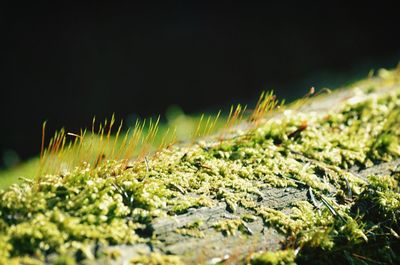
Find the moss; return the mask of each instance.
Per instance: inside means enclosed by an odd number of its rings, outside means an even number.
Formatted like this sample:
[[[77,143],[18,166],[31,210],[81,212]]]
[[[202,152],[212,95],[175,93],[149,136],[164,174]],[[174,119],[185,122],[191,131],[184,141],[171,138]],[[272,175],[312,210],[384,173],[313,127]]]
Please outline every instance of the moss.
[[[96,166],[85,163],[63,174],[42,175],[37,183],[27,182],[0,191],[0,260],[18,262],[19,257],[37,257],[34,261],[43,262],[49,255],[73,253],[81,260],[95,258],[100,254],[93,250],[97,247],[123,244],[150,243],[157,238],[153,233],[151,223],[155,218],[179,215],[188,212],[190,208],[212,207],[224,201],[228,211],[240,214],[238,208],[244,208],[255,216],[263,218],[265,225],[273,227],[288,237],[286,245],[299,250],[298,261],[304,261],[320,252],[327,253],[344,252],[375,240],[391,250],[396,246],[390,243],[400,232],[398,226],[399,205],[398,174],[394,170],[392,176],[381,177],[371,176],[367,181],[348,171],[349,168],[366,168],[379,163],[399,158],[399,132],[400,92],[398,88],[389,93],[378,94],[372,91],[365,93],[361,90],[353,97],[326,113],[304,113],[287,110],[274,118],[249,125],[247,129],[234,131],[233,136],[221,140],[212,138],[204,142],[170,147],[148,158],[135,160],[128,167],[126,161],[111,160]],[[259,199],[263,197],[263,190],[269,187],[280,188],[307,189],[314,194],[313,200],[296,202],[289,210],[275,209],[259,205]],[[242,218],[220,220],[213,227],[228,236],[250,233],[246,223],[256,219],[247,215]],[[152,264],[166,264],[170,261],[178,263],[177,258],[153,253],[149,256],[143,256],[134,262],[148,262]],[[177,229],[180,234],[198,237],[202,235],[198,226],[190,226]],[[389,84],[399,85],[393,77],[385,77],[377,86]],[[380,227],[381,220],[388,220],[388,228]],[[291,251],[278,252],[276,258]]]
[[[66,255],[62,256],[61,256],[57,258],[57,260],[51,265],[76,265],[75,259],[73,257]]]
[[[149,255],[144,255],[130,260],[130,264],[135,265],[182,265],[184,264],[179,257],[171,255],[164,255],[157,253],[153,253]]]
[[[391,176],[370,176],[369,179],[370,183],[368,186],[359,197],[353,207],[353,211],[362,213],[369,222],[377,223],[381,220],[385,220],[386,223],[390,224],[392,228],[399,232],[400,232],[399,215],[400,217],[400,188],[397,180]]]
[[[290,250],[284,250],[272,252],[265,252],[254,256],[251,261],[251,265],[295,265],[295,255],[294,251],[289,249]]]
[[[366,261],[390,264],[396,264],[400,261],[400,257],[395,253],[400,250],[399,237],[400,227],[398,221],[400,211],[399,196],[400,192],[397,180],[391,176],[370,176],[368,185],[351,205],[335,205],[336,209],[343,219],[339,218],[326,209],[318,211],[313,211],[311,206],[304,202],[294,208],[292,213],[284,216],[286,218],[270,218],[270,224],[277,227],[284,227],[286,233],[290,233],[291,242],[287,242],[293,247],[299,247],[300,251],[296,261],[303,264],[333,264],[334,260],[340,263],[361,264]]]
[[[120,250],[116,249],[112,249],[105,251],[104,255],[108,257],[112,260],[117,260],[121,255],[122,254]]]
[[[199,220],[192,223],[190,223],[186,225],[182,228],[176,229],[176,232],[179,234],[192,237],[200,238],[204,238],[205,236],[204,232],[200,230],[201,226],[204,226],[203,221]]]
[[[213,227],[218,231],[222,232],[225,236],[229,236],[236,235],[242,226],[243,228],[243,224],[242,220],[238,219],[233,219],[231,220],[226,220],[220,221],[214,224]]]
[[[257,217],[255,215],[251,214],[245,214],[242,216],[242,220],[244,220],[246,222],[253,222],[257,220]]]
[[[398,125],[400,122],[400,109],[395,109],[391,111],[386,120],[384,125],[384,129],[374,142],[369,155],[370,159],[385,161],[390,161],[394,157],[400,156],[400,144],[399,140],[400,136],[400,129]]]
[[[10,256],[10,252],[12,249],[12,245],[8,242],[9,238],[5,236],[0,236],[0,262],[2,258],[5,259],[9,257]],[[1,265],[1,261],[0,263]]]
[[[176,230],[177,233],[183,235],[198,238],[204,238],[205,236],[204,232],[194,228],[181,228]]]
[[[9,259],[5,259],[1,257],[0,258],[0,264],[3,265],[21,265],[19,264],[28,265],[44,265],[44,262],[36,258],[26,257],[28,256],[24,256],[20,257],[17,257]]]

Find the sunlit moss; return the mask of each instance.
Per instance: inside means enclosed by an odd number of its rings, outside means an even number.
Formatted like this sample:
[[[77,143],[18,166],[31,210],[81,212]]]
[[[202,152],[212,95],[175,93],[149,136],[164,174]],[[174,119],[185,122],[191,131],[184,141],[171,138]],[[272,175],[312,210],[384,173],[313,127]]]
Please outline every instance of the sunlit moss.
[[[391,242],[400,233],[398,222],[400,197],[397,171],[393,171],[393,175],[381,177],[372,176],[365,180],[346,170],[353,167],[366,168],[379,163],[399,158],[399,126],[400,92],[398,88],[380,96],[372,91],[365,93],[360,90],[356,96],[324,113],[304,113],[287,110],[272,119],[252,121],[246,129],[239,129],[228,138],[211,137],[201,142],[172,146],[153,155],[132,161],[120,160],[109,160],[97,165],[82,163],[75,168],[58,174],[41,175],[38,182],[27,181],[0,191],[0,261],[18,262],[19,257],[35,257],[32,262],[43,262],[51,254],[64,255],[74,253],[78,260],[98,258],[93,246],[145,243],[150,243],[155,239],[150,225],[155,218],[180,215],[194,208],[212,207],[224,201],[227,211],[235,214],[240,206],[252,213],[242,217],[217,221],[213,227],[227,236],[251,233],[246,223],[262,218],[266,226],[272,227],[287,236],[287,242],[282,242],[290,248],[281,252],[261,254],[258,264],[291,264],[295,260],[304,261],[322,251],[326,253],[344,253],[350,249],[378,242],[384,247],[394,248]],[[263,189],[278,188],[306,189],[314,197],[308,201],[298,201],[285,210],[260,206],[258,200],[263,197]],[[132,264],[180,264],[179,257],[153,254],[132,260]],[[206,236],[200,229],[200,225],[190,225],[177,229],[178,234],[196,237]],[[386,226],[379,225],[382,220],[386,222]]]
[[[153,253],[149,255],[145,255],[131,259],[129,264],[134,265],[182,265],[184,264],[179,257],[171,255],[163,255],[159,253]]]
[[[270,252],[266,252],[261,254],[255,255],[254,256],[251,261],[251,265],[295,265],[295,254],[293,250],[280,250],[282,251]]]
[[[226,220],[220,221],[214,224],[213,226],[216,230],[221,232],[225,235],[227,236],[236,235],[236,233],[240,230],[244,230],[244,224],[242,220],[238,219],[234,219],[230,220]]]

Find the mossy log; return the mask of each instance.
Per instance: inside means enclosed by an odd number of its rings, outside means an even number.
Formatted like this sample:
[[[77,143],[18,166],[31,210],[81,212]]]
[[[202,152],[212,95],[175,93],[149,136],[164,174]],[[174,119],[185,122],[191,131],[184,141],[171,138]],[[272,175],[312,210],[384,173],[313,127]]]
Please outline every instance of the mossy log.
[[[316,97],[304,99],[234,128],[222,138],[212,136],[193,143],[174,146],[148,158],[128,164],[120,161],[109,161],[94,168],[87,164],[68,173],[42,176],[39,183],[26,183],[0,192],[0,261],[22,265],[27,260],[41,264],[72,264],[76,261],[83,264],[268,264],[369,264],[398,264],[400,260],[400,185],[400,70],[390,71],[382,70],[379,76],[369,78],[342,89]]]
[[[115,265],[131,259],[136,256],[155,252],[167,255],[175,255],[181,257],[185,264],[212,264],[223,263],[230,264],[243,263],[250,260],[252,253],[270,251],[274,252],[283,248],[289,239],[277,229],[272,226],[266,225],[262,218],[257,218],[246,220],[245,216],[254,216],[254,208],[261,207],[271,208],[285,213],[289,213],[294,204],[299,201],[312,201],[309,185],[302,183],[296,187],[265,187],[259,190],[261,194],[254,195],[255,206],[248,208],[241,206],[237,206],[234,212],[226,202],[219,202],[215,207],[190,208],[187,213],[156,219],[152,222],[150,230],[157,240],[154,244],[143,244],[135,246],[114,246],[110,248],[121,252],[120,258],[115,260]],[[382,78],[373,78],[359,86],[338,90],[294,106],[298,112],[307,113],[319,112],[328,114],[334,109],[339,109],[350,101],[365,101],[367,96],[367,90],[372,88],[377,95],[384,95],[399,89],[397,85],[382,86]],[[346,173],[367,182],[369,176],[385,176],[393,174],[396,168],[400,168],[400,159],[395,159],[389,162],[381,161],[367,167],[360,164],[353,165],[349,168],[341,168],[341,174]],[[304,154],[293,152],[294,157],[305,166],[310,163],[328,170],[332,166],[323,161],[310,158]],[[218,223],[230,222],[237,219],[242,221],[232,227],[222,231],[215,228]],[[279,119],[282,113],[272,113],[268,119]],[[336,188],[332,185],[333,192],[330,194],[335,194]],[[393,126],[400,126],[400,124],[393,124]],[[193,224],[198,224],[194,228]]]

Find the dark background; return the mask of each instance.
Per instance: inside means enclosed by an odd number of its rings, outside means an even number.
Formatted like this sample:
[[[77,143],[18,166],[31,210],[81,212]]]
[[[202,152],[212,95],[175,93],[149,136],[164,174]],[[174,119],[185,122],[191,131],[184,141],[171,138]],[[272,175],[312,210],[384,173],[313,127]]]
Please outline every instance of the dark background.
[[[147,5],[130,4],[113,1],[106,4],[97,3],[35,4],[28,5],[15,1],[2,2],[0,7],[1,39],[0,54],[1,70],[0,74],[1,104],[0,156],[14,150],[23,159],[36,155],[40,148],[41,123],[48,119],[49,131],[65,126],[70,132],[89,125],[94,114],[100,119],[115,113],[120,118],[155,116],[164,113],[169,106],[178,105],[187,113],[199,112],[238,102],[252,102],[262,90],[274,89],[280,98],[294,99],[307,93],[310,86],[336,86],[366,75],[371,68],[395,67],[400,59],[399,20],[397,8],[386,3],[335,6],[323,4],[305,5],[286,2],[272,4],[244,3],[209,5],[205,4]]]

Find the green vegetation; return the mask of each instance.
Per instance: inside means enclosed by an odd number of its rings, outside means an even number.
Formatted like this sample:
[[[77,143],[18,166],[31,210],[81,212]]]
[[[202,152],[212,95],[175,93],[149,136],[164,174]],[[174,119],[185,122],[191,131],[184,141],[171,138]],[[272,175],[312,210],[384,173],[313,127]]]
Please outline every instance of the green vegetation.
[[[293,250],[283,250],[281,251],[271,252],[267,252],[257,255],[254,256],[252,263],[254,265],[295,265],[296,263],[294,262],[295,258],[295,254]]]
[[[94,118],[92,131],[82,131],[78,133],[68,133],[63,129],[52,138],[46,151],[47,157],[43,159],[34,158],[13,168],[0,171],[0,189],[5,188],[15,183],[21,183],[26,178],[32,179],[42,171],[42,174],[53,172],[59,173],[60,169],[64,171],[79,165],[83,161],[94,163],[99,159],[100,153],[104,156],[104,160],[109,159],[119,160],[123,158],[123,155],[133,157],[137,156],[140,151],[142,139],[134,139],[135,135],[134,127],[124,132],[119,128],[118,135],[112,134],[108,135],[107,130],[112,129],[116,122],[112,116],[113,126],[106,128],[108,121],[102,124],[98,124],[96,129],[96,121]],[[191,141],[198,137],[214,132],[222,128],[225,123],[220,115],[211,115],[191,116],[185,115],[178,107],[171,107],[168,111],[166,116],[167,120],[166,123],[158,123],[157,128],[157,132],[147,148],[151,150],[160,149],[168,144]],[[137,136],[141,127],[142,138],[147,134],[150,128],[150,123],[154,124],[152,120],[144,121],[137,120],[136,134]],[[63,151],[51,150],[57,148],[54,144],[58,134],[60,143],[58,149],[63,145]],[[122,121],[119,126],[123,127]],[[65,142],[70,141],[68,146]],[[130,148],[134,150],[127,150]]]
[[[254,215],[243,215],[241,219],[229,219],[213,224],[214,228],[228,237],[240,234],[252,234],[246,223],[261,217],[266,227],[274,228],[286,237],[281,251],[257,253],[248,261],[254,264],[327,264],[337,263],[350,264],[400,264],[400,229],[398,217],[400,213],[400,169],[395,168],[383,176],[372,175],[366,179],[349,172],[349,167],[363,169],[398,159],[400,154],[400,71],[381,71],[381,78],[359,82],[353,86],[360,87],[355,94],[328,112],[301,112],[296,104],[268,116],[270,110],[278,105],[271,94],[263,95],[249,118],[244,115],[246,109],[239,106],[232,109],[223,129],[214,136],[186,144],[175,144],[174,136],[160,143],[161,147],[153,151],[147,144],[155,141],[158,128],[155,121],[147,127],[140,123],[119,142],[118,134],[111,138],[113,120],[100,126],[98,134],[92,129],[90,133],[81,132],[69,147],[65,132],[58,132],[42,155],[38,177],[0,191],[0,264],[41,264],[52,261],[53,255],[67,260],[64,264],[96,259],[107,254],[97,250],[104,246],[111,245],[149,243],[157,240],[150,229],[150,224],[155,218],[178,215],[188,212],[190,208],[213,207],[225,201],[228,211],[235,213],[239,206],[248,209]],[[260,206],[256,203],[264,187],[306,189],[310,200],[294,202],[289,211]],[[132,259],[130,264],[182,264],[185,257],[166,255],[156,252]],[[216,126],[219,115],[209,119],[202,118],[194,132],[195,137],[208,135]],[[199,229],[201,222],[184,228],[180,233],[195,237],[204,236]],[[85,146],[83,139],[98,135],[99,142]],[[380,88],[392,88],[385,93],[378,93]],[[87,155],[92,146],[99,148]]]

